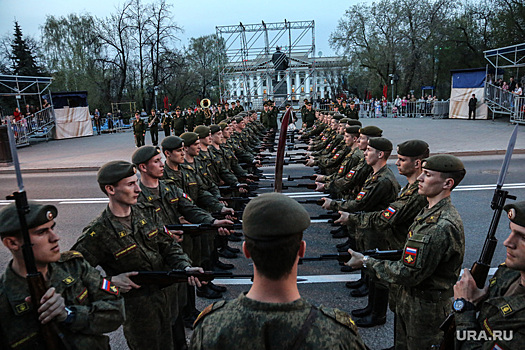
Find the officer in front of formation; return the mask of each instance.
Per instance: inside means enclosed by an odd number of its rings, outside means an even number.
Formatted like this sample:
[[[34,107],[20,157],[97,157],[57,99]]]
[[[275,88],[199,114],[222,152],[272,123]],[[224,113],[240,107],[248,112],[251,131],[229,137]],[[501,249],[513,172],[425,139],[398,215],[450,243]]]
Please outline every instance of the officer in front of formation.
[[[151,140],[153,145],[156,146],[158,143],[158,126],[160,122],[159,117],[156,113],[155,109],[151,109],[151,114],[148,118],[148,126],[150,129]]]
[[[501,264],[493,277],[489,280],[488,288],[478,289],[474,280],[468,269],[464,269],[464,273],[461,279],[454,287],[454,308],[458,342],[456,344],[456,349],[460,350],[487,349],[515,349],[522,348],[525,343],[525,201],[508,204],[504,207],[508,214],[510,230],[510,234],[503,243],[507,252],[505,262]],[[467,339],[466,332],[473,332],[478,335],[483,331],[487,338],[498,333],[501,335],[499,339],[483,340],[478,337],[474,339]]]
[[[303,124],[303,128],[310,128],[313,126],[316,119],[315,115],[315,111],[312,108],[312,103],[307,101],[306,106],[306,110],[302,117]]]
[[[132,126],[135,139],[136,147],[140,147],[144,145],[145,143],[145,139],[144,141],[146,130],[146,125],[144,121],[140,118],[140,114],[137,110],[137,112],[135,112],[135,119],[133,122]]]
[[[59,243],[60,238],[54,230],[58,209],[52,205],[45,205],[30,202],[26,220],[37,270],[41,273],[49,286],[41,301],[42,305],[38,309],[31,298],[26,279],[27,271],[22,251],[23,241],[16,205],[11,203],[0,211],[0,235],[3,245],[10,250],[12,258],[0,280],[0,349],[46,349],[39,332],[39,324],[55,322],[71,349],[109,349],[109,337],[103,334],[116,330],[124,321],[124,304],[117,287],[100,275],[99,271],[89,265],[79,252],[72,251],[60,252]]]
[[[243,245],[243,251],[246,257],[253,260],[254,273],[253,284],[247,293],[243,293],[234,301],[221,301],[208,306],[201,314],[195,323],[195,328],[190,345],[190,349],[252,349],[256,350],[269,349],[366,349],[349,315],[337,309],[314,306],[300,296],[297,286],[297,267],[299,258],[305,255],[306,243],[302,240],[303,232],[310,224],[309,215],[304,208],[293,199],[278,193],[268,193],[259,196],[249,202],[243,213],[243,229],[246,239]]]
[[[429,349],[442,341],[443,333],[439,331],[439,327],[452,309],[453,285],[457,282],[463,261],[465,246],[463,224],[459,214],[451,202],[450,195],[452,191],[461,181],[466,173],[463,163],[453,155],[434,155],[423,161],[423,172],[418,178],[419,183],[418,188],[419,193],[427,198],[429,204],[419,212],[409,229],[401,260],[395,261],[387,261],[375,259],[349,249],[353,257],[346,264],[354,268],[364,268],[368,273],[381,281],[397,284],[400,288],[396,302],[396,331],[395,348],[413,350]]]

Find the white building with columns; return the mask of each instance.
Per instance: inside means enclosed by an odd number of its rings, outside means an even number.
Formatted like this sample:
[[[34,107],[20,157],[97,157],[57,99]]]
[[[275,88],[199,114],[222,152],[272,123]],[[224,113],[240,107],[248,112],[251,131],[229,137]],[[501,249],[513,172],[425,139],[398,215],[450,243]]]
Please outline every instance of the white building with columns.
[[[224,88],[221,92],[223,100],[233,101],[240,100],[246,105],[252,108],[261,108],[263,103],[269,99],[276,101],[277,106],[290,100],[294,106],[301,106],[304,99],[315,100],[319,98],[328,98],[333,96],[338,86],[340,86],[349,63],[340,57],[308,57],[292,55],[289,59],[289,68],[283,71],[276,71],[271,60],[271,56],[245,61],[241,63],[230,63],[225,71],[221,76],[221,84]]]

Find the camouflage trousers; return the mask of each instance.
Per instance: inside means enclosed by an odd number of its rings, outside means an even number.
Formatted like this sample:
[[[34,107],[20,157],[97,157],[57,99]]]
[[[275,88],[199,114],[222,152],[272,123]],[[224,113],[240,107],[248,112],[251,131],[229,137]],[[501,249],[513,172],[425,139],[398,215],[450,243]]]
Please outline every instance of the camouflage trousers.
[[[162,290],[155,291],[146,295],[129,298],[125,298],[125,302],[126,320],[123,326],[124,333],[128,346],[132,350],[174,350],[174,344],[172,329],[173,318],[172,309],[176,304],[172,298],[176,298],[176,288],[169,287]]]
[[[407,287],[401,287],[396,299],[396,341],[395,346],[396,350],[425,350],[432,349],[432,345],[439,345],[443,337],[443,332],[438,328],[445,319],[452,309],[452,302],[450,298],[444,300],[432,301],[427,300],[414,296],[408,292]]]

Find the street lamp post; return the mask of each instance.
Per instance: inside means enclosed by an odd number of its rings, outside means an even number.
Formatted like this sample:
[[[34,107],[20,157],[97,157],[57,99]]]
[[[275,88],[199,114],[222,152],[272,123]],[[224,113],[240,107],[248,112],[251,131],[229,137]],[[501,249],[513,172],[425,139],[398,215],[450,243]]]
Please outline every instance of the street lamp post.
[[[159,86],[155,86],[154,88],[155,98],[155,108],[156,112],[158,110],[157,103],[158,87]]]

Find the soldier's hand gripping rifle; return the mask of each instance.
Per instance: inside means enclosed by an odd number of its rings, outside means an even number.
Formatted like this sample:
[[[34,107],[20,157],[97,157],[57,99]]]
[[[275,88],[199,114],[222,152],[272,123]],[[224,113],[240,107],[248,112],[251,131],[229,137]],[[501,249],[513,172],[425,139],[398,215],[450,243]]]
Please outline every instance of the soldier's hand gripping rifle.
[[[376,259],[387,260],[391,260],[395,261],[400,260],[402,256],[403,250],[389,250],[381,251],[377,249],[372,249],[361,252],[363,255],[372,257]],[[306,261],[314,261],[337,260],[341,266],[342,265],[347,262],[351,259],[351,254],[347,252],[341,252],[343,253],[329,254],[322,254],[317,257],[305,257],[299,259],[299,265]]]
[[[31,301],[34,306],[34,310],[38,310],[41,305],[40,301],[48,289],[47,284],[42,273],[37,270],[36,264],[26,220],[26,216],[29,212],[29,207],[26,193],[24,187],[20,166],[16,149],[15,138],[8,118],[8,133],[10,146],[19,190],[6,197],[7,200],[14,200],[16,204],[23,241],[22,252],[27,273],[26,277],[31,297]],[[64,334],[59,329],[54,321],[45,324],[41,324],[37,317],[37,321],[40,327],[40,334],[44,342],[46,349],[51,350],[59,349],[64,350],[69,350],[70,346],[66,343]]]
[[[248,278],[253,279],[253,274],[239,274],[235,275],[229,272],[218,272],[206,271],[202,273],[200,272],[180,270],[173,270],[169,271],[138,271],[138,274],[129,277],[133,282],[139,285],[156,285],[162,288],[167,287],[175,283],[187,283],[189,277],[194,277],[203,282],[208,282],[213,280],[216,278]]]
[[[497,244],[496,232],[505,203],[507,199],[516,200],[515,196],[511,195],[506,191],[502,189],[508,169],[516,141],[518,128],[518,124],[516,124],[510,139],[503,163],[500,172],[497,182],[496,187],[491,203],[491,207],[494,212],[480,258],[473,265],[470,272],[478,288],[483,289],[490,269],[491,263]],[[451,313],[439,327],[445,332],[443,340],[440,346],[440,350],[455,349],[456,327],[454,313]]]

